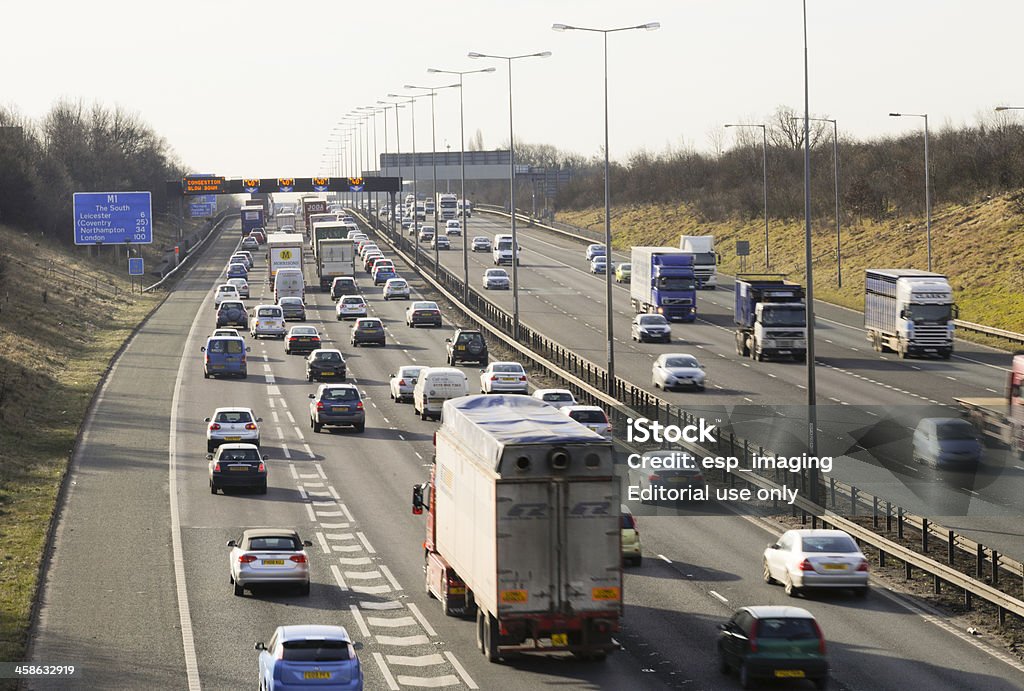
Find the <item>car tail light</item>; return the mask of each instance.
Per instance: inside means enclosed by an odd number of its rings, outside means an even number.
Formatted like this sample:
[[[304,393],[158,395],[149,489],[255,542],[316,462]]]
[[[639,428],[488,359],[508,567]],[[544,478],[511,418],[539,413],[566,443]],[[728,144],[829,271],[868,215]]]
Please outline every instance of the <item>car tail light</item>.
[[[221,428],[220,424],[215,422],[210,424],[209,429],[212,431],[220,430]]]
[[[210,363],[210,358],[208,354],[205,357],[205,363],[208,364]]]
[[[263,473],[267,472],[266,471],[265,463],[261,461],[259,464],[258,468],[258,472]]]
[[[498,380],[497,376],[493,375],[492,375],[490,379],[492,382]]]
[[[859,572],[869,572],[869,563],[865,560],[858,565],[857,570]]]
[[[254,562],[257,558],[256,556],[247,554],[239,556],[239,562],[245,564]]]
[[[364,408],[362,401],[358,401],[360,402],[357,402],[356,409],[359,410],[363,410]]]
[[[307,562],[306,556],[301,554],[293,555],[288,559],[293,562],[299,564],[303,564]]]
[[[526,381],[527,379],[528,378],[524,375],[522,376],[520,376],[519,380],[522,381]]]
[[[826,654],[826,644],[823,633],[821,629],[816,620],[812,621],[818,637],[819,643],[819,653],[823,655]]]
[[[405,386],[407,385],[405,380],[404,379],[400,379],[399,384],[401,386]]]
[[[316,408],[318,411],[322,411],[324,409],[324,405],[322,401],[318,401],[316,404]]]
[[[447,578],[447,585],[450,587],[463,585],[460,580],[449,575]]]
[[[813,571],[814,568],[809,559],[805,559],[800,563],[798,568],[802,571]]]
[[[221,472],[221,467],[219,462],[216,462],[214,466],[214,472]]]
[[[289,342],[293,342],[293,341],[297,340],[296,337],[290,337],[289,340]]]
[[[660,481],[661,477],[660,476],[656,474],[652,474],[648,478],[650,482],[655,482]]]
[[[751,653],[756,653],[758,649],[757,637],[759,621],[755,619],[752,623],[751,629],[749,635],[749,644]]]
[[[245,425],[245,429],[250,431],[258,429],[255,423],[249,422],[251,423],[249,423]]]

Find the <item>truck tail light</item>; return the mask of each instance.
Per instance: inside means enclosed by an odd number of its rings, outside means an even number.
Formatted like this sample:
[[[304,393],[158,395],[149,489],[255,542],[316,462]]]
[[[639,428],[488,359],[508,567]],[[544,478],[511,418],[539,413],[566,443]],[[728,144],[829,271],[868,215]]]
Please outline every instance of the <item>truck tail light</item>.
[[[253,555],[244,554],[239,557],[239,562],[243,564],[247,564],[256,561],[257,557]]]
[[[302,564],[307,563],[307,559],[305,555],[298,554],[296,555],[292,555],[289,559],[293,562],[298,564]]]
[[[212,431],[216,431],[221,429],[221,425],[215,422],[210,424],[209,429]]]

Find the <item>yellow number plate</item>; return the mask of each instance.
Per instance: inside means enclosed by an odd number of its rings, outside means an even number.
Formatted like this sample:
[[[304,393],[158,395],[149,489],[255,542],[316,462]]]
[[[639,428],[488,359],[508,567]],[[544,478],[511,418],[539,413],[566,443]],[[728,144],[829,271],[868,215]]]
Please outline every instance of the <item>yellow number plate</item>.
[[[278,559],[268,559],[270,560],[264,559],[266,560],[262,560],[263,565],[268,566],[280,566],[284,565],[284,560]]]
[[[465,595],[466,590],[465,587],[457,586],[450,586],[447,592],[451,595]]]
[[[823,567],[827,570],[844,570],[847,568],[845,564],[833,563],[826,563]]]
[[[592,600],[599,601],[617,601],[620,597],[620,589],[616,587],[608,587],[604,588],[592,588]]]
[[[503,603],[524,603],[528,601],[528,591],[524,590],[507,590],[501,592],[500,596]]]
[[[305,679],[331,679],[331,673],[326,671],[306,671],[303,675]]]
[[[773,675],[777,678],[804,678],[805,674],[803,670],[775,670]]]
[[[552,647],[568,647],[568,634],[551,634]]]

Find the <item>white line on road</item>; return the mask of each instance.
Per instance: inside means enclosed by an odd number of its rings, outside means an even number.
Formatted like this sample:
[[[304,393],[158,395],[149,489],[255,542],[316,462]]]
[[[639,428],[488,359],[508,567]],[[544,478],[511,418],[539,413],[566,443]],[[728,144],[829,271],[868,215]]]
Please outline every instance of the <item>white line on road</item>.
[[[308,516],[310,521],[315,523],[318,520],[312,506],[309,503],[303,504],[306,508]]]
[[[409,626],[415,626],[416,621],[412,616],[394,617],[375,617],[369,616],[365,619],[369,625],[377,627],[394,628]],[[350,606],[355,609],[355,605]]]
[[[286,411],[286,414],[288,418],[291,423],[295,424],[295,419],[293,415],[290,411]]]
[[[479,687],[469,675],[465,669],[452,652],[446,651],[444,654],[462,679],[468,688],[473,689],[479,689]]]
[[[296,468],[294,464],[290,463],[289,466],[290,471],[292,476],[294,480],[298,480],[299,478]]]
[[[318,540],[322,548],[323,552],[330,554],[331,550],[323,533],[318,531],[316,534]]]
[[[280,422],[279,416],[276,410],[275,409],[272,413],[273,422],[276,424]],[[268,400],[272,400],[274,399],[270,399]]]
[[[436,632],[421,612],[416,604],[409,602],[408,606],[413,615],[419,622],[426,632],[431,636],[437,636]]]
[[[384,601],[360,601],[359,606],[364,609],[379,610],[384,610],[401,609],[403,605],[399,602],[394,600],[388,600]],[[414,605],[410,605],[411,608]]]
[[[673,563],[669,558],[662,554],[658,554],[657,557],[665,562],[669,564]]]
[[[422,645],[429,644],[429,638],[424,635],[418,634],[407,636],[390,636],[380,635],[376,636],[377,642],[383,645],[405,646]]]
[[[444,664],[444,657],[440,654],[427,654],[429,655],[413,656],[389,655],[385,656],[389,664],[396,665],[421,667]]]
[[[322,478],[326,480],[328,478],[327,477],[322,467],[318,462],[315,466],[315,467],[317,471]]]
[[[390,691],[400,691],[400,688],[394,678],[387,666],[381,653],[374,652],[373,656],[384,677]]]
[[[387,566],[382,564],[380,565],[380,569],[391,584],[395,590],[402,590],[402,586],[398,582],[391,571]]]
[[[284,455],[287,459],[291,459],[291,455],[287,445],[282,443],[281,445],[282,451]]]
[[[723,603],[728,605],[728,600],[724,597],[715,591],[712,590],[708,593]]]
[[[364,638],[370,638],[370,631],[358,607],[354,604],[349,606],[353,616],[356,621],[359,628]]]
[[[345,515],[349,522],[355,522],[354,519],[345,504],[340,504],[341,511]]]
[[[363,532],[357,532],[356,535],[363,544],[367,551],[371,554],[375,554],[376,550],[372,546]]]

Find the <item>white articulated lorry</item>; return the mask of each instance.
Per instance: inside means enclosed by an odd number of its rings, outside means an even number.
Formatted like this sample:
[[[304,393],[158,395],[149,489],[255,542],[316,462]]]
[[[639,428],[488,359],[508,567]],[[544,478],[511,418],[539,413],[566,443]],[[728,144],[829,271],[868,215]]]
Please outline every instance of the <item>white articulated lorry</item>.
[[[911,355],[935,355],[948,360],[953,352],[954,323],[958,311],[953,299],[952,290],[945,275],[912,269],[867,269],[865,275],[864,319],[867,337],[876,352],[895,351],[901,359]]]
[[[718,253],[714,249],[714,235],[693,236],[683,235],[680,239],[680,250],[692,254],[694,258],[693,268],[699,289],[715,289],[717,285],[717,266],[720,260]]]
[[[479,647],[490,661],[496,661],[506,652],[571,652],[579,656],[600,658],[617,647],[612,635],[618,631],[622,605],[621,541],[621,508],[611,442],[537,399],[511,395],[472,395],[444,402],[430,481],[413,489],[413,514],[427,513],[425,549],[426,588],[440,600],[446,615],[476,616]]]

